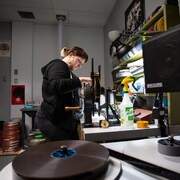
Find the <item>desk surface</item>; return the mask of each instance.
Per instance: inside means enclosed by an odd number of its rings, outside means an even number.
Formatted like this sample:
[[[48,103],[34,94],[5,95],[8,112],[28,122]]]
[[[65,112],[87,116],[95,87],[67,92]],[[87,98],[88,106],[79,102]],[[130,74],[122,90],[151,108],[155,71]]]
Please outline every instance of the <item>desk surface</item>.
[[[34,106],[31,108],[24,108],[26,107],[19,109],[23,112],[26,112],[37,111],[39,107],[40,106]]]
[[[153,136],[160,136],[161,134],[160,129],[154,124],[149,124],[149,127],[147,128],[137,128],[137,126],[135,123],[133,129],[124,129],[120,126],[114,126],[106,128],[94,127],[88,128],[84,128],[82,129],[82,133],[84,140],[86,140],[98,142],[110,141],[125,140],[141,138],[145,138]],[[180,131],[180,125],[174,125],[176,126],[171,126],[170,129],[172,134],[178,134]]]
[[[117,142],[107,143],[103,143],[102,145],[109,149],[129,156],[158,166],[161,167],[165,168],[174,172],[180,173],[180,157],[167,156],[159,153],[158,150],[158,140],[162,138],[153,138],[151,139],[135,140],[129,141]],[[175,136],[175,139],[179,139],[180,141],[180,136]]]
[[[91,128],[83,128],[83,138],[86,140],[101,142],[106,141],[115,141],[120,140],[131,139],[142,138],[152,136],[158,136],[160,135],[160,131],[158,127],[155,125],[149,125],[149,127],[147,128],[137,128],[135,124],[133,129],[124,129],[120,126],[114,126],[106,128],[95,127]]]
[[[119,126],[113,126],[106,128],[94,127],[86,128],[82,128],[82,135],[85,141],[86,140],[98,142],[102,142],[113,141],[121,140],[134,139],[147,137],[152,136],[159,136],[161,133],[157,125],[153,124],[149,125],[149,127],[147,128],[137,128],[136,122],[133,129],[125,129],[118,125]],[[99,120],[105,118],[101,116],[98,116],[96,113],[92,118],[92,122],[95,123],[99,122]]]

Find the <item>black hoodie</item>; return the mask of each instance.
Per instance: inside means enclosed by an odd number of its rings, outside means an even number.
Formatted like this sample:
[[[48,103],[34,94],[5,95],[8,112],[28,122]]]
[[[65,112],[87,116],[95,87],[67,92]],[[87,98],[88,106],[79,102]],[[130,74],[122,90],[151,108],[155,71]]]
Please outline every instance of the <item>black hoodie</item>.
[[[73,76],[71,71],[66,63],[60,59],[56,59],[54,60],[53,60],[42,68],[41,71],[43,75],[42,92],[43,101],[41,105],[41,109],[45,116],[55,124],[56,126],[67,129],[72,129],[73,121],[72,115],[72,111],[65,111],[65,107],[68,106],[73,106],[74,100],[74,95],[73,91],[77,91],[78,88],[81,88],[81,83],[78,77]]]

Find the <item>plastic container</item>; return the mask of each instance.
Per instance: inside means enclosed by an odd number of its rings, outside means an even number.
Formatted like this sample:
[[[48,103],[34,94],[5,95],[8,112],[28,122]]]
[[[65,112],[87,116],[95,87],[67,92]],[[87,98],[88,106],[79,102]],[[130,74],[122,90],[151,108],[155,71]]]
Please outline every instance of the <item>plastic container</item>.
[[[123,97],[123,98],[122,102],[120,106],[121,122],[121,126],[124,128],[132,129],[134,126],[134,119],[133,104],[130,99],[129,94],[128,83],[134,82],[132,84],[132,86],[136,89],[134,85],[134,84],[136,80],[136,78],[132,76],[128,76],[124,78],[121,83],[124,87],[123,88],[123,93],[122,91]]]
[[[122,128],[131,129],[134,127],[134,117],[133,108],[133,104],[130,99],[128,92],[126,92],[125,90],[124,95],[122,102],[120,106],[121,122],[121,124]]]

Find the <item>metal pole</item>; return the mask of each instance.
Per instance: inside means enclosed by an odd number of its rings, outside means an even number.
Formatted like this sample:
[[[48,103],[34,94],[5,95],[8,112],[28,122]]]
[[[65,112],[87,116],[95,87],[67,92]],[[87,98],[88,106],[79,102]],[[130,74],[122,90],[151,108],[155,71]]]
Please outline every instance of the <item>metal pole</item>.
[[[66,19],[66,16],[64,15],[56,15],[56,16],[58,23],[58,52],[60,52],[63,47],[63,35],[64,23]]]

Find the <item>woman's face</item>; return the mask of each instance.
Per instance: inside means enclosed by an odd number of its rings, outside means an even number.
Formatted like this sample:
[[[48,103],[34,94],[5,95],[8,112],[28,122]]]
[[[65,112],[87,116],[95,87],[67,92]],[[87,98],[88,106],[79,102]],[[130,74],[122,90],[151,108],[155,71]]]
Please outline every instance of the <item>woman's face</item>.
[[[82,58],[78,56],[71,55],[70,58],[71,58],[71,62],[70,66],[71,70],[75,70],[82,67],[82,66],[85,62],[85,59]]]

